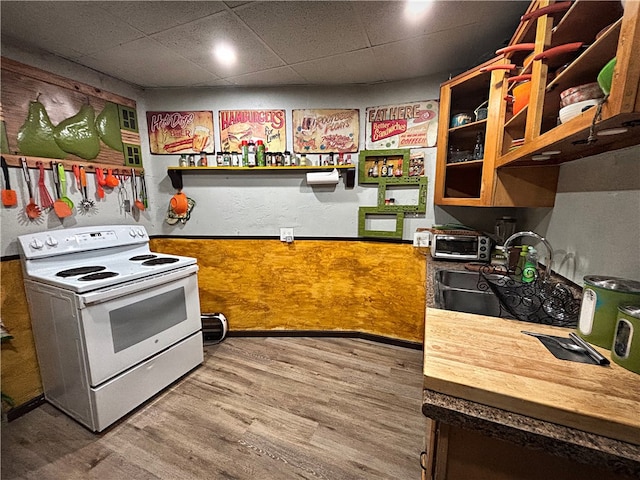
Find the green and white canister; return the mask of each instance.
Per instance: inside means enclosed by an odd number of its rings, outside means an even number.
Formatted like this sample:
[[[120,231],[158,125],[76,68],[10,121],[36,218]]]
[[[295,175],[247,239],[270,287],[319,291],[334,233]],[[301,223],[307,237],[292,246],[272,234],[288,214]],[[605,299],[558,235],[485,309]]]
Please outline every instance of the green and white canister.
[[[590,275],[584,277],[584,288],[577,332],[579,336],[588,342],[607,349],[611,349],[618,313],[618,306],[624,303],[640,304],[640,282],[622,278]]]
[[[618,315],[614,335],[614,339],[611,351],[611,360],[630,371],[640,374],[640,305],[623,304],[618,307]]]

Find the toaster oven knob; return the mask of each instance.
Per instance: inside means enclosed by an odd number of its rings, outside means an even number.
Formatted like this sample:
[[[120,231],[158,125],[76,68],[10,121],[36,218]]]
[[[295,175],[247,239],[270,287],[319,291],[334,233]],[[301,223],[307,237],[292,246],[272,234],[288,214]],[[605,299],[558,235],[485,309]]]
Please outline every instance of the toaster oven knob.
[[[51,247],[54,247],[58,245],[58,241],[53,237],[49,236],[46,241],[46,244]]]
[[[37,250],[42,249],[44,245],[39,239],[35,238],[31,241],[30,245],[32,248]]]
[[[135,238],[136,234],[135,230],[133,229],[132,228],[129,232],[129,235],[133,238]]]
[[[136,232],[138,236],[143,237],[144,237],[144,233],[142,229],[137,229]]]

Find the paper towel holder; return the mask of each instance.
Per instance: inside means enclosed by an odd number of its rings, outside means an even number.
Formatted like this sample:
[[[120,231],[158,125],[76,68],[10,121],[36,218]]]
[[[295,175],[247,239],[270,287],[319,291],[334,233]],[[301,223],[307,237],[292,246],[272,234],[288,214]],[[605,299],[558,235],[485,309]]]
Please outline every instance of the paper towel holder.
[[[339,181],[340,176],[338,170],[335,168],[330,171],[326,172],[310,172],[306,174],[306,181],[309,186],[324,185],[337,185]]]

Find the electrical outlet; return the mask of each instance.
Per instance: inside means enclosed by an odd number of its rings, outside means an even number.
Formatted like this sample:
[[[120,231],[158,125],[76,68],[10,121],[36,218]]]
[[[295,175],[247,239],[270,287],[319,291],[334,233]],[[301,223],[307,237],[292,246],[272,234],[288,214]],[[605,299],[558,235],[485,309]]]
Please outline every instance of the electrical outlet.
[[[417,231],[414,233],[413,244],[414,247],[430,247],[430,232],[426,231]]]
[[[291,226],[286,228],[280,228],[280,239],[282,242],[291,243],[294,241],[294,230]]]

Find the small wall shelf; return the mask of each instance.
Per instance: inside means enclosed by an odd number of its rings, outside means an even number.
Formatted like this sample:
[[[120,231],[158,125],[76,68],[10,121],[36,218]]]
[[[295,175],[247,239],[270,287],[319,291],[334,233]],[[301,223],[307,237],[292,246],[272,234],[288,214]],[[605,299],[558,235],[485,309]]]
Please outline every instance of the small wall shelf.
[[[183,174],[209,174],[222,173],[226,174],[233,173],[244,174],[258,171],[263,172],[328,171],[335,169],[342,170],[346,170],[346,178],[345,183],[348,188],[353,188],[355,184],[355,171],[358,165],[352,164],[347,165],[305,166],[280,166],[274,167],[270,166],[262,167],[237,167],[227,166],[193,167],[168,167],[167,171],[172,183],[173,187],[179,190],[183,188]]]

